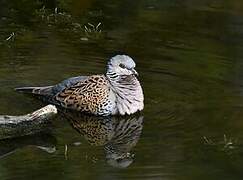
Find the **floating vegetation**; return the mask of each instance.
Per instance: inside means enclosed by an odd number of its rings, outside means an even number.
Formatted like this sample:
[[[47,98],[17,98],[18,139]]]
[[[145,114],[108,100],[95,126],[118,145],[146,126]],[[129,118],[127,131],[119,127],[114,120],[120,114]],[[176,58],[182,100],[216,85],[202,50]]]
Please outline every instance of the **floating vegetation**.
[[[88,22],[87,24],[82,25],[75,20],[71,15],[65,12],[60,12],[60,10],[56,7],[53,12],[48,9],[46,9],[44,5],[42,8],[36,11],[37,16],[40,17],[43,22],[48,24],[48,26],[50,26],[57,27],[59,31],[64,31],[72,34],[73,37],[79,36],[81,41],[88,41],[91,39],[98,39],[102,37],[101,22],[100,22],[96,25]]]
[[[101,22],[99,22],[96,26],[90,23],[89,22],[87,27],[85,24],[84,28],[85,26],[85,32],[88,33],[101,33],[101,29],[100,31],[99,27],[101,24]]]
[[[217,150],[222,151],[227,153],[231,153],[233,150],[237,149],[238,146],[239,148],[239,144],[237,140],[238,139],[229,138],[225,135],[224,134],[223,140],[216,141],[206,137],[206,136],[203,137],[204,145],[208,145],[207,146],[215,148]]]
[[[12,32],[9,37],[8,37],[4,40],[9,41],[14,41],[15,37],[15,33],[13,32]]]
[[[100,22],[96,25],[92,25],[94,24],[89,23],[86,25],[84,25],[84,31],[86,36],[89,37],[96,37],[94,38],[100,37],[100,36],[102,32],[102,30],[100,28],[101,22]]]
[[[59,12],[59,11],[57,7],[54,9],[54,12],[52,12],[49,10],[45,8],[45,6],[44,5],[41,9],[37,10],[36,9],[36,13],[40,18],[41,16],[41,20],[49,24],[50,25],[63,25],[61,26],[71,25],[72,23],[72,17],[71,15],[64,12]]]
[[[10,35],[3,37],[1,37],[0,44],[0,46],[4,46],[10,48],[15,41],[16,35],[15,31],[14,33],[13,31]]]
[[[53,30],[61,33],[65,33],[64,36],[68,36],[71,38],[69,39],[78,40],[84,42],[95,42],[98,40],[102,39],[104,34],[101,28],[102,27],[102,23],[98,21],[95,21],[99,23],[92,23],[88,21],[86,17],[80,22],[75,18],[71,15],[66,12],[62,12],[57,6],[55,9],[49,9],[44,6],[42,8],[35,10],[35,21],[41,29],[43,26]],[[1,39],[0,45],[10,47],[15,44],[16,37],[18,37],[18,40],[22,40],[21,39],[25,41],[30,40],[31,42],[32,38],[33,40],[31,30],[26,29],[26,26],[22,29],[18,28],[12,30],[11,34],[1,37],[2,41]]]

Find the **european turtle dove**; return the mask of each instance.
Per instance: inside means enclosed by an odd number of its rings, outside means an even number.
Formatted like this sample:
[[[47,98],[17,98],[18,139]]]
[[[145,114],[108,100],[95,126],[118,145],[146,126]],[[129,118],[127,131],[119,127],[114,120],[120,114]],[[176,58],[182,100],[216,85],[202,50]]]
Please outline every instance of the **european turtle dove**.
[[[135,69],[135,63],[132,58],[126,55],[116,55],[110,59],[107,65],[107,70],[105,74],[99,75],[83,76],[73,77],[66,80],[58,84],[53,86],[37,87],[26,87],[16,88],[16,90],[21,92],[35,94],[46,100],[50,103],[61,106],[65,108],[96,115],[106,116],[111,115],[129,115],[139,111],[143,110],[144,106],[144,97],[141,85],[137,78],[138,74]]]

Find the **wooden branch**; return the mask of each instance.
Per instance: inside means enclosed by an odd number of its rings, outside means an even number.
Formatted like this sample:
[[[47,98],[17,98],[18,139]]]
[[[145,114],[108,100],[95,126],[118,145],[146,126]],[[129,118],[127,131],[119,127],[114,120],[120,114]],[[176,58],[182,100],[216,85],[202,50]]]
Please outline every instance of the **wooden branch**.
[[[0,118],[0,139],[3,139],[16,137],[34,134],[41,131],[43,128],[43,126],[49,122],[48,120],[56,114],[57,114],[57,110],[55,106],[53,105],[48,105],[32,113],[25,115],[19,116],[15,116],[1,115]]]

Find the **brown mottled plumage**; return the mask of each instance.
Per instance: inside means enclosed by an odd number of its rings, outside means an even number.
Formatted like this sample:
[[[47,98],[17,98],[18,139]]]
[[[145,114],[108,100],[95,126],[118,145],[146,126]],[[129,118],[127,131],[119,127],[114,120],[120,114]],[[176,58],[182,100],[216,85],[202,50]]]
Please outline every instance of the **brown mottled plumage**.
[[[60,102],[61,106],[67,108],[74,109],[78,111],[86,112],[90,112],[93,114],[98,114],[100,109],[105,106],[105,103],[103,103],[108,101],[109,93],[110,90],[108,85],[109,83],[105,76],[99,75],[93,75],[86,79],[86,80],[78,82],[74,85],[65,89],[59,93],[54,97],[56,102]]]

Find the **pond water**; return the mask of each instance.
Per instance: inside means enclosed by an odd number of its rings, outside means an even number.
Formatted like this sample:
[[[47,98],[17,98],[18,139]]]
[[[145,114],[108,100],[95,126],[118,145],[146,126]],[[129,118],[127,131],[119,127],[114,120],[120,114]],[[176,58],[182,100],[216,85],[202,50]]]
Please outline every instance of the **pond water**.
[[[163,179],[175,180],[180,179],[243,179],[243,151],[243,2],[239,0],[187,0],[183,1],[175,0],[124,0],[120,1],[104,0],[53,0],[49,1],[15,0],[1,0],[0,6],[0,114],[25,114],[46,105],[38,100],[14,91],[14,87],[49,85],[57,83],[71,76],[104,73],[107,61],[114,54],[125,53],[133,57],[136,62],[145,96],[145,110],[139,115],[129,117],[93,118],[77,115],[68,116],[58,115],[52,122],[52,127],[36,135],[13,139],[0,142],[0,180],[53,179]]]

